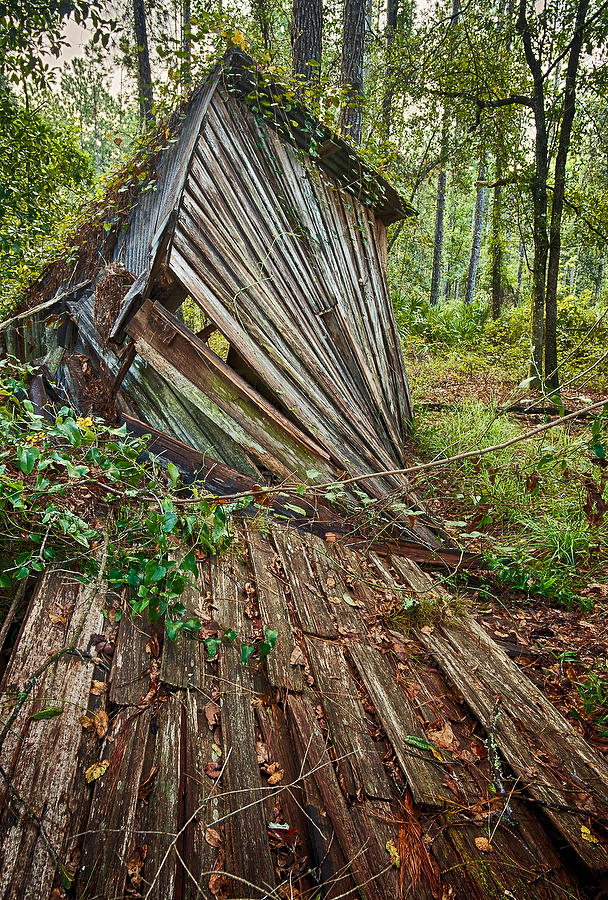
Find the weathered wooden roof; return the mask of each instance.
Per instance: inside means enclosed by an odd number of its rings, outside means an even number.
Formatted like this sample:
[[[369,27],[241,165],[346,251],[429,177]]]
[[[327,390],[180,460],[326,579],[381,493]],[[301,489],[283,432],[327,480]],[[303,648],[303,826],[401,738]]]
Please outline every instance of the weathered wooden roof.
[[[377,217],[387,225],[414,214],[414,209],[392,186],[387,179],[371,167],[357,152],[355,148],[337,135],[321,122],[290,92],[289,98],[285,97],[285,88],[277,85],[259,73],[253,60],[239,50],[233,50],[227,55],[222,75],[229,90],[257,112],[261,112],[281,137],[309,155],[316,165],[347,191],[371,209]]]
[[[169,642],[161,627],[123,617],[118,627],[102,616],[106,600],[103,586],[85,587],[59,572],[44,573],[31,597],[0,688],[2,705],[19,713],[1,738],[0,760],[11,787],[2,782],[0,898],[145,897],[154,900],[190,898],[414,898],[418,900],[592,897],[605,881],[608,767],[468,613],[451,617],[442,591],[409,558],[358,554],[343,543],[333,544],[274,527],[271,539],[250,527],[240,530],[236,551],[226,558],[201,561],[198,587],[190,590],[186,603],[205,622],[200,637]],[[275,649],[261,665],[252,658],[243,668],[238,645],[223,644],[211,662],[201,639],[228,628],[248,643],[266,628],[279,630]],[[394,631],[404,597],[414,597],[429,609],[427,624]],[[64,708],[56,718],[34,720],[31,713],[53,704]],[[96,765],[99,778],[88,784],[84,774]],[[95,721],[98,726],[82,728],[84,711]]]

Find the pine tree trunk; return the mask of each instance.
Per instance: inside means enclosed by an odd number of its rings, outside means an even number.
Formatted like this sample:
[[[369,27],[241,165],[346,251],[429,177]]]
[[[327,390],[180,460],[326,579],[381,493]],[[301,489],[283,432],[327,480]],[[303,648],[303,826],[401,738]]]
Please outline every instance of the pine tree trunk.
[[[293,5],[291,36],[293,74],[300,77],[307,82],[318,82],[320,78],[322,54],[323,0],[294,0]]]
[[[503,255],[502,212],[502,186],[497,183],[495,188],[492,209],[492,235],[491,239],[492,257],[492,316],[495,321],[500,317],[502,307],[503,289],[502,281]],[[498,152],[496,160],[495,181],[499,183],[502,177],[503,171],[501,154]]]
[[[266,0],[252,0],[252,11],[255,19],[259,27],[262,38],[264,48],[267,54],[271,53],[273,42],[272,16],[266,4]]]
[[[362,110],[361,101],[363,93],[363,72],[366,23],[366,0],[345,0],[344,5],[342,57],[341,78],[342,84],[347,90],[346,102],[341,112],[341,126],[343,133],[351,138],[354,143],[360,143],[362,132]]]
[[[439,301],[441,281],[441,271],[443,250],[444,232],[444,221],[447,175],[446,170],[441,170],[438,174],[434,246],[432,276],[431,283],[430,302],[432,306],[437,305]]]
[[[134,27],[137,44],[139,101],[140,105],[140,118],[143,125],[153,118],[152,112],[154,104],[152,79],[147,34],[145,5],[144,0],[133,0]]]
[[[514,305],[518,306],[520,301],[522,280],[523,276],[523,267],[525,256],[525,247],[523,241],[520,241],[518,256],[518,261],[517,284],[514,300]]]
[[[473,302],[475,294],[477,276],[481,251],[485,206],[485,184],[481,183],[477,186],[471,250],[467,275],[465,295],[465,301],[468,305]],[[486,159],[484,154],[479,167],[478,182],[484,182],[486,177]]]
[[[580,0],[577,7],[575,31],[568,60],[564,94],[564,107],[555,166],[549,237],[549,247],[545,303],[546,311],[545,336],[545,375],[547,387],[555,391],[559,386],[557,350],[557,295],[561,246],[561,226],[564,202],[567,157],[569,152],[572,128],[576,106],[576,83],[583,40],[585,22],[590,0]]]
[[[182,17],[182,49],[185,55],[182,64],[182,78],[185,85],[189,85],[191,81],[191,0],[183,0]]]
[[[601,295],[601,291],[603,282],[604,264],[604,259],[602,255],[599,260],[597,274],[595,282],[595,299],[596,303],[600,301]]]
[[[393,82],[395,77],[394,64],[393,66],[392,55],[395,35],[397,24],[397,17],[399,5],[399,0],[387,0],[386,13],[387,18],[386,27],[386,54],[387,58],[386,89],[383,98],[383,121],[387,136],[390,132],[392,103],[394,90]]]
[[[531,314],[531,351],[529,369],[530,387],[539,389],[542,377],[544,333],[545,291],[548,251],[547,211],[548,142],[545,109],[544,77],[540,60],[535,56],[527,16],[526,0],[519,0],[519,10],[516,28],[521,35],[527,64],[533,79],[533,90],[532,97],[535,126],[535,169],[531,185],[533,204],[533,226],[534,258],[532,268]]]

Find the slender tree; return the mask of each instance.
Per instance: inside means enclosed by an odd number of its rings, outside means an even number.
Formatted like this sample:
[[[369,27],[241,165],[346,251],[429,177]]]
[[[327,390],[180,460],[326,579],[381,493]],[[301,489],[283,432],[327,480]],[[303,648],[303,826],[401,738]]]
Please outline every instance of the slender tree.
[[[585,28],[585,23],[589,7],[589,0],[582,0],[577,4],[574,33],[569,54],[564,89],[563,114],[559,131],[558,146],[554,174],[554,186],[552,195],[546,291],[545,302],[546,308],[545,375],[549,389],[556,389],[559,385],[557,349],[557,296],[560,256],[561,252],[561,229],[564,204],[566,177],[566,164],[570,146],[572,129],[576,108],[576,85]]]
[[[503,214],[502,210],[503,200],[503,186],[501,182],[503,174],[503,165],[502,154],[499,149],[496,158],[494,196],[492,205],[491,234],[492,278],[492,317],[497,320],[501,314],[503,295],[503,285],[502,281],[504,248],[503,243]]]
[[[306,82],[316,82],[320,80],[322,54],[323,4],[323,0],[294,0],[293,5],[291,31],[292,67],[294,75],[299,76]]]
[[[391,120],[391,114],[394,90],[393,84],[395,75],[392,59],[398,16],[399,4],[399,0],[387,0],[386,13],[386,35],[385,39],[387,62],[386,81],[386,85],[383,98],[383,105],[382,112],[385,129],[387,134],[390,132]]]
[[[431,306],[438,305],[440,294],[442,264],[444,233],[444,219],[446,196],[447,175],[446,171],[443,167],[438,174],[434,237],[434,246],[430,298]],[[445,139],[442,135],[442,146]]]
[[[364,58],[367,12],[367,0],[344,0],[341,76],[342,85],[346,88],[346,100],[341,113],[341,130],[356,143],[360,143],[362,132],[362,99],[364,84]]]
[[[447,180],[447,174],[444,167],[447,147],[447,137],[448,133],[446,113],[444,109],[440,149],[442,167],[438,173],[436,201],[433,262],[431,282],[430,301],[431,305],[438,305],[440,292],[444,231],[443,223],[445,204],[445,195]],[[458,24],[460,13],[460,0],[452,0],[452,8],[449,28],[453,28]]]
[[[481,251],[485,206],[485,199],[486,159],[484,153],[480,162],[476,196],[476,200],[473,221],[471,249],[467,274],[465,294],[465,302],[469,304],[473,302],[475,294],[478,269]]]
[[[145,5],[144,0],[133,0],[133,10],[135,34],[137,45],[138,73],[138,80],[141,125],[152,119],[154,102],[152,77],[148,43]]]

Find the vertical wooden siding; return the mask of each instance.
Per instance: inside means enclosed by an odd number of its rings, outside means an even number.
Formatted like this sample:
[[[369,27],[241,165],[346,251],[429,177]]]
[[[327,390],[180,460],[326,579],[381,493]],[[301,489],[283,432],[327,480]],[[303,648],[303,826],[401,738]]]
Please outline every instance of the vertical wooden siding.
[[[339,452],[345,465],[366,470],[402,464],[406,423],[412,408],[382,263],[383,230],[378,230],[373,212],[335,187],[308,157],[303,159],[271,129],[259,124],[246,106],[234,98],[217,92],[209,105],[205,123],[190,164],[170,257],[171,269],[224,334],[241,357],[260,376],[284,408],[291,410],[299,425],[327,447]]]

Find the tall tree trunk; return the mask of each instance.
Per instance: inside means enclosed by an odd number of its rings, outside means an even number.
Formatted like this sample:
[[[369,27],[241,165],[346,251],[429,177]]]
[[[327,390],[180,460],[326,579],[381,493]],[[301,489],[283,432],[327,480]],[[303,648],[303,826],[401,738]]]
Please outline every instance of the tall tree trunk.
[[[492,231],[491,240],[492,262],[492,316],[496,321],[500,316],[502,307],[503,291],[502,277],[503,263],[502,200],[502,187],[500,183],[503,173],[502,155],[499,150],[496,159],[495,179],[497,183],[494,189],[494,193],[492,209]]]
[[[185,85],[189,85],[191,81],[191,0],[183,0],[182,15],[182,49],[185,55],[181,65],[182,73],[182,78]]]
[[[444,221],[447,175],[446,171],[443,168],[438,174],[436,211],[433,262],[430,297],[430,302],[432,306],[437,305],[439,301],[441,280],[441,271],[443,250],[444,232]]]
[[[471,249],[467,274],[465,297],[465,301],[468,305],[473,302],[475,294],[477,276],[481,251],[485,206],[485,189],[486,169],[485,152],[480,162],[478,178],[479,183],[477,186]]]
[[[557,347],[557,294],[561,245],[561,226],[564,202],[566,175],[566,166],[576,105],[576,84],[585,27],[585,22],[590,0],[580,0],[577,6],[575,29],[569,56],[565,83],[563,116],[559,133],[558,148],[556,157],[549,237],[549,249],[545,303],[546,311],[545,334],[545,375],[547,387],[555,391],[559,386]]]
[[[367,5],[366,0],[345,0],[344,6],[342,56],[341,73],[341,83],[347,90],[346,102],[341,113],[341,130],[356,143],[360,143],[362,132],[362,107],[365,35],[366,31],[366,15]]]
[[[522,39],[527,64],[533,79],[533,109],[535,124],[535,170],[531,185],[533,201],[533,227],[534,257],[532,269],[531,316],[531,353],[529,369],[530,387],[539,388],[541,383],[543,362],[545,295],[545,283],[548,253],[547,204],[548,145],[546,125],[544,86],[544,79],[541,63],[534,53],[529,26],[526,15],[526,0],[519,0],[519,11],[516,27]]]
[[[433,306],[438,304],[440,293],[442,258],[443,252],[445,195],[447,178],[447,172],[443,167],[438,175],[437,188],[436,214],[434,240],[433,264],[430,297],[430,302]],[[447,132],[448,134],[446,113],[444,109],[440,149],[440,154],[443,166],[446,154]],[[460,0],[452,0],[452,11],[450,27],[454,27],[458,22],[460,11]]]
[[[383,99],[383,121],[387,136],[390,131],[392,102],[393,98],[394,88],[395,69],[392,58],[393,48],[397,23],[397,19],[399,4],[399,0],[387,0],[386,13],[387,18],[386,25],[386,54],[387,58],[386,87]]]
[[[320,79],[322,52],[323,0],[294,0],[291,31],[292,63],[293,74],[300,77],[307,82],[318,82]]]
[[[148,44],[145,7],[144,0],[133,0],[133,8],[135,35],[137,43],[138,71],[138,81],[140,112],[140,118],[143,125],[153,118],[152,112],[154,104],[152,78]]]
[[[595,299],[596,303],[600,301],[601,295],[601,291],[603,282],[604,266],[604,259],[601,255],[599,259],[597,273],[595,281]]]
[[[518,262],[517,283],[514,301],[515,306],[519,305],[521,294],[521,289],[523,274],[523,267],[525,256],[525,247],[523,241],[520,241],[518,253]]]
[[[264,48],[267,54],[271,53],[273,42],[272,16],[265,0],[252,0],[252,9],[254,17],[258,24],[262,38]]]

